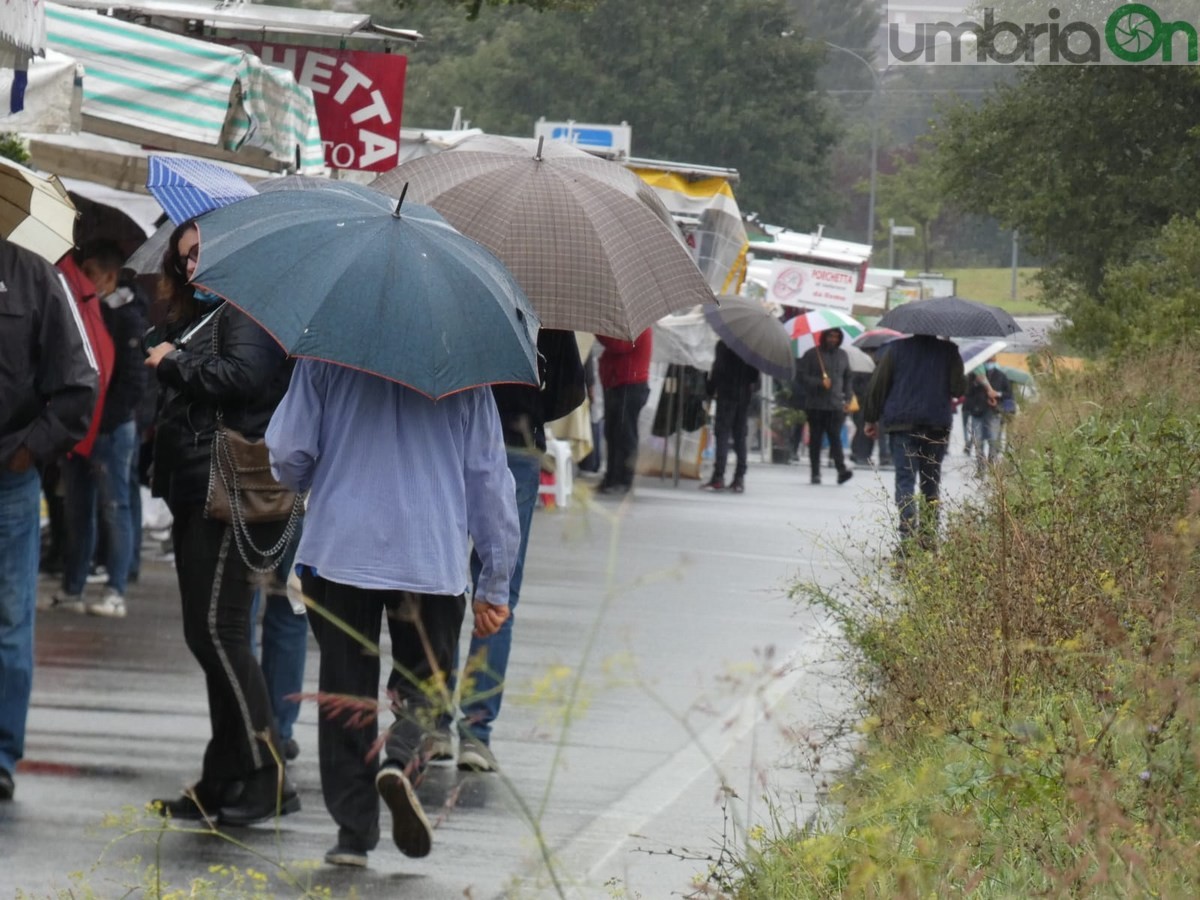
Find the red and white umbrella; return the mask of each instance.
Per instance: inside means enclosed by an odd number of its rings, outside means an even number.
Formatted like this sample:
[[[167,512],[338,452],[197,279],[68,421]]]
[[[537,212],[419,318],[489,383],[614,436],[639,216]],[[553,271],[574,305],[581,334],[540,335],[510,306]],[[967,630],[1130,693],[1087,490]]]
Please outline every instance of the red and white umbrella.
[[[864,327],[856,320],[847,314],[834,309],[817,309],[794,318],[787,323],[794,354],[797,358],[816,345],[816,335],[824,331],[836,328],[841,330],[845,333],[844,344],[863,333]]]

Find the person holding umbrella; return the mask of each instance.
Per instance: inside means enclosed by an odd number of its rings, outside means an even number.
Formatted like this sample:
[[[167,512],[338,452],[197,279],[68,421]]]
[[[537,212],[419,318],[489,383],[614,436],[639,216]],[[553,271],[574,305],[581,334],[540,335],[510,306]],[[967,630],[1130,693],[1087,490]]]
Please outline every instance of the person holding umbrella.
[[[841,439],[841,431],[844,418],[854,396],[851,381],[850,360],[841,347],[843,332],[838,328],[830,328],[821,333],[819,342],[802,356],[797,363],[797,374],[805,389],[805,411],[809,429],[809,448],[812,484],[821,484],[820,461],[823,438],[828,438],[831,457],[838,471],[837,482],[840,486],[853,477],[853,472],[846,466]]]
[[[895,500],[898,507],[902,557],[915,540],[928,549],[933,546],[937,533],[937,511],[942,463],[946,450],[953,421],[953,401],[964,394],[967,386],[961,357],[955,344],[932,335],[914,334],[911,338],[890,342],[883,351],[869,385],[864,405],[865,431],[873,439],[885,431],[889,439],[895,470]],[[918,486],[923,503],[917,501]]]
[[[173,516],[172,534],[182,607],[185,642],[205,673],[212,733],[204,754],[201,779],[177,799],[155,801],[164,815],[187,820],[216,818],[225,825],[246,825],[300,809],[299,795],[279,774],[280,746],[265,678],[249,642],[250,613],[255,588],[254,577],[234,526],[205,515],[210,487],[213,439],[220,422],[250,439],[261,439],[273,412],[286,390],[292,367],[284,350],[252,319],[217,296],[192,285],[200,250],[200,235],[194,220],[176,226],[164,255],[162,289],[170,304],[164,338],[149,349],[145,364],[153,370],[161,392],[154,445],[153,494],[165,498]],[[273,547],[285,529],[283,521],[246,525],[253,547]]]
[[[748,418],[751,396],[760,383],[759,371],[739,356],[723,341],[718,341],[715,348],[714,361],[707,383],[709,397],[716,397],[717,405],[715,427],[716,446],[713,470],[709,481],[702,485],[700,489],[714,492],[726,490],[724,476],[730,444],[732,440],[736,461],[734,476],[727,488],[731,493],[744,493],[744,480],[747,467],[747,440]]]

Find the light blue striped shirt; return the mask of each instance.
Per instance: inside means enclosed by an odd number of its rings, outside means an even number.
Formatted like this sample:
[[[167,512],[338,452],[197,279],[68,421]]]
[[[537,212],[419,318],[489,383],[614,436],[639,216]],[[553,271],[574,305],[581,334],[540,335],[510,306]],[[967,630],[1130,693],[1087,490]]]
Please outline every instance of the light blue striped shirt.
[[[520,538],[513,479],[508,469],[498,413],[489,388],[474,388],[435,402],[397,383],[332,364],[301,360],[296,365],[288,391],[271,420],[266,435],[274,476],[291,489],[310,489],[305,525],[296,556],[296,564],[312,566],[329,581],[370,589],[396,589],[455,596],[467,591],[469,536],[484,563],[475,598],[506,606]]]

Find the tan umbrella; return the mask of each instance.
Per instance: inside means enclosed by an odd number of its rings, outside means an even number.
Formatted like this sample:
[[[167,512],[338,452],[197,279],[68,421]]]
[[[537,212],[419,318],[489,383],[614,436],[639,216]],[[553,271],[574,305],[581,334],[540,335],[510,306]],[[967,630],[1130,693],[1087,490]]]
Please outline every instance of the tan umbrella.
[[[408,187],[407,199],[432,206],[456,228],[492,251],[509,269],[529,297],[544,327],[587,332],[630,339],[667,314],[715,299],[665,206],[650,187],[626,168],[561,143],[479,135],[435,155],[410,161],[378,177],[371,187],[397,197]]]
[[[52,175],[42,175],[12,161],[0,158],[0,237],[36,253],[54,264],[73,247],[76,209],[58,178]]]

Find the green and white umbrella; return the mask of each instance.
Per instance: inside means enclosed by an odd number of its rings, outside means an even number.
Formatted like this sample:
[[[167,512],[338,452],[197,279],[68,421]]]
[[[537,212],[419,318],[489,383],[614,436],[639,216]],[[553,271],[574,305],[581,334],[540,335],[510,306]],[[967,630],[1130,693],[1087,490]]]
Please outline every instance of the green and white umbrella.
[[[54,264],[74,246],[74,229],[77,212],[65,189],[56,176],[40,174],[9,160],[0,159],[0,237],[36,253]]]

